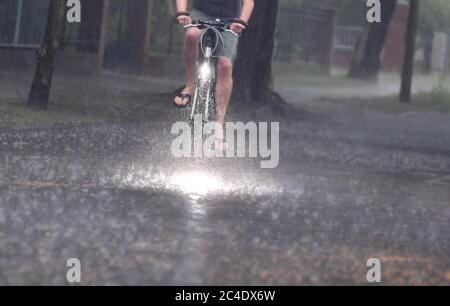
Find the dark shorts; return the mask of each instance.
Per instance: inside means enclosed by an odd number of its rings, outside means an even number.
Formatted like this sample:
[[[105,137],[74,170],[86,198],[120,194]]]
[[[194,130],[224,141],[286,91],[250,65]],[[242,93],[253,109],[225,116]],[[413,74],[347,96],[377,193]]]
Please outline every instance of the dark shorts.
[[[219,56],[223,56],[230,59],[233,63],[235,59],[236,59],[239,40],[240,39],[231,33],[224,32],[223,34],[222,32],[223,42],[223,46],[219,55]],[[194,21],[197,20],[211,20],[211,21],[215,20],[215,18],[199,10],[195,9],[191,11],[191,17]]]

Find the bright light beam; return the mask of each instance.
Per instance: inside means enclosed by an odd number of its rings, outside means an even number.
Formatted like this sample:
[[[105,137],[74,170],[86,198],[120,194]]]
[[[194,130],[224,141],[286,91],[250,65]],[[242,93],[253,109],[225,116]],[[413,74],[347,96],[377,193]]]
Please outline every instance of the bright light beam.
[[[175,173],[169,182],[170,186],[184,193],[194,195],[205,196],[211,193],[219,191],[223,189],[223,182],[219,179],[207,173],[201,172],[191,172]]]
[[[204,63],[200,68],[200,77],[202,80],[206,80],[210,79],[210,78],[212,74],[211,68],[210,68],[209,64]]]

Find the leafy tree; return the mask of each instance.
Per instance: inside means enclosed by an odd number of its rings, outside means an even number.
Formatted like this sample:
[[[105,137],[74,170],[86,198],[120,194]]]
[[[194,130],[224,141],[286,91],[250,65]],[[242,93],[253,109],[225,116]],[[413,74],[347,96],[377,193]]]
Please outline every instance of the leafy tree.
[[[434,0],[430,1],[423,1],[420,6],[419,26],[418,28],[420,34],[428,34],[434,31],[448,31],[450,26],[450,1],[446,0]]]
[[[431,69],[431,58],[433,38],[434,31],[441,31],[446,32],[450,30],[450,1],[446,0],[433,0],[431,1],[424,1],[421,3],[419,21],[419,33],[420,37],[419,46],[424,48],[425,57],[424,68],[425,72],[429,72]]]

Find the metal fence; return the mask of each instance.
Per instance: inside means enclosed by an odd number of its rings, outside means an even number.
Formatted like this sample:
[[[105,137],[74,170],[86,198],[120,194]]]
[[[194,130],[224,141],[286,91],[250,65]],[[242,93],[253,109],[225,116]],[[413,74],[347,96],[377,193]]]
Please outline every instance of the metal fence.
[[[364,31],[365,30],[361,27],[355,26],[337,26],[336,30],[335,49],[342,50],[347,50],[351,51],[354,50],[358,40],[361,36]]]
[[[326,68],[329,68],[334,41],[334,35],[336,28],[336,12],[333,10],[314,8],[302,8],[290,6],[285,6],[280,9],[278,29],[276,39],[275,61],[292,61],[309,63],[313,63]]]
[[[29,0],[0,0],[0,47],[35,47],[41,43],[44,32],[49,0],[43,0],[37,1]]]

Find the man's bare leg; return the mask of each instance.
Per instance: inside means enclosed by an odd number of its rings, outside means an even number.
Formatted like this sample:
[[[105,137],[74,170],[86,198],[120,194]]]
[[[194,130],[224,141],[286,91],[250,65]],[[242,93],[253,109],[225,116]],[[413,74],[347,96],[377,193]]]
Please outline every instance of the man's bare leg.
[[[233,66],[232,62],[229,58],[221,56],[218,60],[217,83],[217,87],[216,92],[218,104],[218,122],[222,128],[219,132],[218,130],[216,136],[220,139],[224,139],[224,133],[223,128],[225,123],[225,119],[229,104],[232,92],[233,86],[233,76],[232,78],[233,70]]]
[[[186,86],[180,94],[188,94],[192,95],[194,91],[195,83],[194,83],[196,60],[198,52],[198,47],[201,34],[201,30],[194,28],[190,28],[186,33],[184,45],[184,56],[186,76]],[[181,106],[185,105],[189,102],[188,99],[182,99],[178,97],[175,99],[175,103]]]

